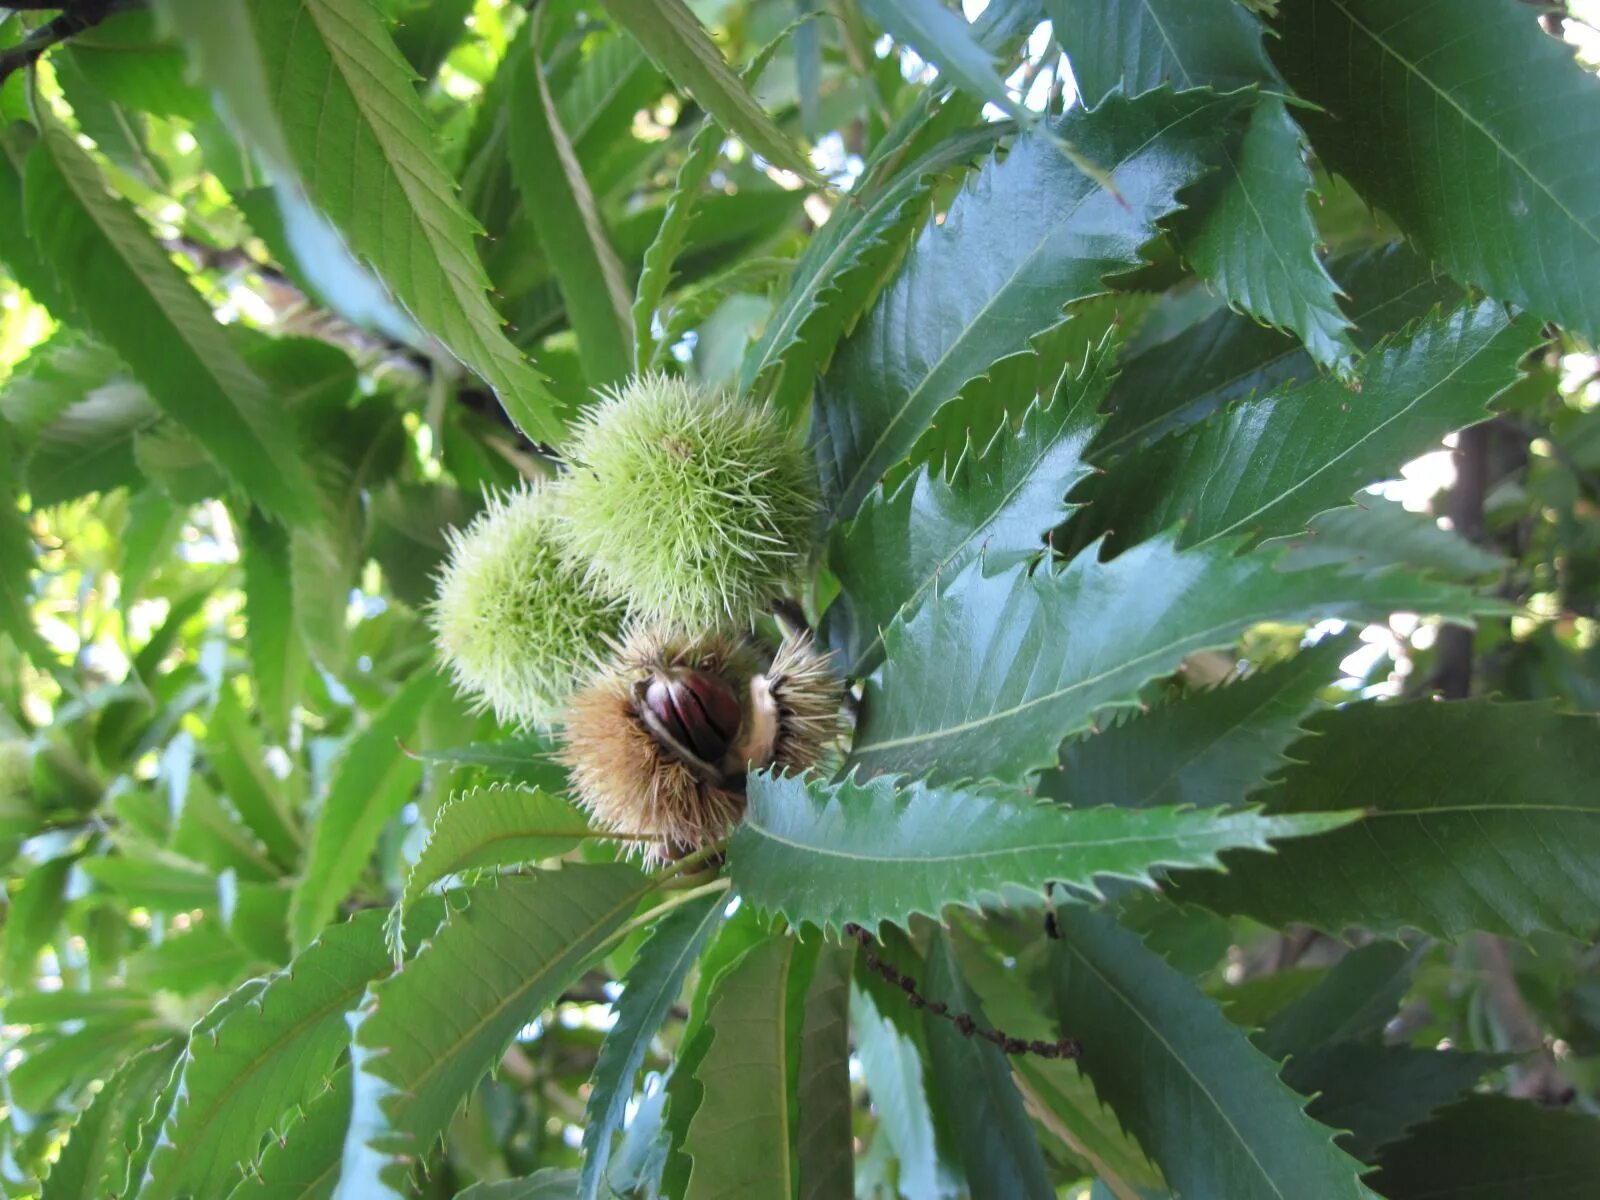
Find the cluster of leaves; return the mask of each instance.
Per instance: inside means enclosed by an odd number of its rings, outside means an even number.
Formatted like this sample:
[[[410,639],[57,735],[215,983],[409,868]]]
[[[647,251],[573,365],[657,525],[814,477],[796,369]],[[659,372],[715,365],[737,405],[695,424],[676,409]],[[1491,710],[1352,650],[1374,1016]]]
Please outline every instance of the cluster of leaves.
[[[0,703],[0,1191],[69,1198],[675,1197],[1580,1197],[1600,1172],[1600,393],[1599,82],[1560,36],[1593,50],[1592,28],[1512,0],[994,0],[971,22],[936,0],[542,0],[66,0],[0,8]],[[543,740],[508,733],[450,692],[420,615],[447,541],[493,490],[558,472],[569,424],[598,390],[654,368],[727,389],[808,429],[822,495],[822,549],[797,600],[859,693],[849,759],[838,777],[752,776],[747,817],[724,846],[647,875],[586,827]],[[1083,1049],[1077,1062],[1006,1052],[971,1028]],[[1447,488],[1371,489],[1444,461],[1457,467]]]

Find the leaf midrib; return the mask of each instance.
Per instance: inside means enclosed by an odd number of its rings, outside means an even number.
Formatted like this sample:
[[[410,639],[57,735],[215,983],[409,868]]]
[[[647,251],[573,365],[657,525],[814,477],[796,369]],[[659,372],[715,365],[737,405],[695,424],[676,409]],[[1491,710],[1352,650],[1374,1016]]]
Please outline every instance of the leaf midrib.
[[[1462,121],[1477,130],[1504,158],[1515,166],[1536,189],[1543,193],[1568,220],[1600,248],[1600,235],[1580,220],[1531,169],[1522,159],[1427,74],[1375,31],[1358,19],[1342,0],[1329,0],[1346,18],[1350,24],[1419,80],[1442,101],[1457,112]]]

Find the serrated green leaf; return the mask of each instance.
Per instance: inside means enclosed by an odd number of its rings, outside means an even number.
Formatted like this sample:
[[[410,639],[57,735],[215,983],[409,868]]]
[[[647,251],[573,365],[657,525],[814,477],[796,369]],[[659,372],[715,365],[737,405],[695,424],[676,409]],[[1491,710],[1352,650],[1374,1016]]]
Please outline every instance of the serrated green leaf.
[[[1373,1189],[1389,1200],[1424,1200],[1429,1197],[1470,1195],[1475,1200],[1522,1200],[1535,1195],[1541,1200],[1587,1200],[1600,1173],[1600,1120],[1581,1112],[1549,1110],[1530,1101],[1495,1095],[1475,1095],[1449,1107],[1378,1156],[1379,1172],[1370,1178]]]
[[[1336,1140],[1351,1156],[1370,1162],[1380,1147],[1400,1139],[1406,1131],[1474,1085],[1487,1072],[1508,1064],[1515,1056],[1356,1043],[1328,1043],[1292,1058],[1283,1069],[1284,1082],[1302,1094],[1312,1097],[1306,1111],[1325,1126],[1346,1132]]]
[[[1081,1042],[1080,1068],[1093,1080],[1097,1093],[1152,1156],[1177,1194],[1226,1196],[1231,1200],[1283,1200],[1288,1185],[1296,1197],[1371,1197],[1359,1180],[1360,1164],[1334,1147],[1331,1132],[1305,1115],[1300,1098],[1277,1078],[1276,1067],[1186,979],[1108,917],[1074,904],[1057,911],[1061,937],[1052,944],[1050,980],[1062,1032]]]
[[[950,132],[876,187],[867,186],[859,204],[836,204],[827,222],[808,243],[760,336],[747,349],[741,370],[739,389],[747,392],[766,385],[777,405],[793,412],[812,387],[815,373],[827,367],[839,342],[870,301],[896,257],[936,180],[967,166],[994,147],[1002,130],[993,125]],[[929,119],[938,123],[943,113]]]
[[[177,913],[212,905],[216,899],[215,875],[178,856],[162,852],[125,852],[119,855],[85,859],[79,864],[87,877],[119,893],[129,907],[142,907],[158,913]]]
[[[1302,344],[1225,308],[1174,335],[1137,346],[1123,362],[1107,404],[1111,412],[1091,452],[1097,463],[1198,421],[1229,402],[1314,377],[1316,368]],[[1352,338],[1365,351],[1382,338],[1427,315],[1433,306],[1459,303],[1461,289],[1405,244],[1398,243],[1351,255],[1334,264],[1334,275],[1351,298],[1347,306],[1354,324]]]
[[[1133,97],[1168,85],[1184,88],[1209,87],[1225,92],[1276,79],[1275,71],[1262,46],[1263,28],[1258,18],[1233,0],[1042,0],[1056,37],[1070,56],[1073,77],[1086,104],[1096,106],[1115,90]]]
[[[1264,322],[1297,333],[1316,362],[1330,368],[1346,368],[1356,351],[1348,333],[1350,322],[1336,302],[1337,288],[1318,254],[1320,235],[1307,204],[1314,180],[1303,159],[1304,135],[1282,99],[1271,95],[1256,102],[1241,142],[1224,149],[1223,165],[1214,179],[1205,182],[1194,199],[1195,221],[1183,245],[1194,270],[1235,306]],[[1242,12],[1233,0],[1220,0],[1221,4]]]
[[[1581,150],[1600,129],[1600,84],[1573,60],[1571,48],[1547,36],[1515,6],[1498,0],[1428,0],[1398,8],[1381,0],[1319,0],[1285,6],[1273,57],[1296,92],[1318,106],[1302,117],[1319,156],[1387,212],[1454,276],[1593,338],[1600,337],[1600,302],[1586,282],[1600,267],[1600,167]],[[1460,30],[1441,54],[1440,21]],[[1554,126],[1546,117],[1553,111],[1563,115]]]
[[[1059,769],[1043,773],[1036,790],[1039,796],[1077,807],[1108,804],[1124,807],[1185,804],[1203,808],[1238,803],[1274,769],[1287,763],[1283,753],[1300,735],[1300,722],[1312,708],[1319,691],[1337,678],[1338,663],[1360,643],[1354,633],[1328,638],[1287,660],[1238,681],[1185,696],[1064,746]]]
[[[56,1030],[22,1039],[18,1061],[7,1070],[8,1102],[24,1113],[43,1114],[64,1104],[72,1095],[94,1079],[108,1077],[123,1059],[170,1036],[171,1029],[159,1020],[147,1020],[136,1023],[115,1019],[79,1023],[69,1030]]]
[[[396,44],[420,80],[431,80],[456,44],[465,36],[475,0],[430,0],[430,2],[410,5],[393,30]]]
[[[266,965],[232,938],[214,922],[204,921],[178,936],[172,936],[159,943],[146,946],[130,955],[127,960],[126,978],[130,985],[144,991],[169,991],[188,996],[219,988],[229,988]]]
[[[1093,545],[1061,567],[1029,574],[1025,565],[988,577],[977,561],[929,596],[909,618],[897,618],[885,634],[886,664],[868,683],[850,761],[869,773],[931,774],[934,781],[985,776],[1016,782],[1054,763],[1060,742],[1110,706],[1128,706],[1146,680],[1171,672],[1190,653],[1229,644],[1248,627],[1262,621],[1383,618],[1392,611],[1435,612],[1457,621],[1499,606],[1462,588],[1393,571],[1368,577],[1348,577],[1331,568],[1289,573],[1277,570],[1271,555],[1237,553],[1237,544],[1217,540],[1180,552],[1168,534],[1139,545],[1110,562],[1099,562]]]
[[[371,981],[391,968],[382,933],[383,912],[369,909],[342,925],[331,927],[259,990],[252,983],[250,999],[213,1026],[205,1037],[192,1038],[182,1060],[174,1105],[162,1123],[138,1193],[142,1200],[225,1194],[240,1176],[240,1164],[252,1161],[265,1133],[284,1131],[289,1110],[315,1101],[347,1041],[345,1015],[356,1007]]]
[[[777,126],[726,61],[702,24],[683,0],[602,0],[602,6],[680,88],[687,92],[730,133],[744,141],[756,154],[818,186],[826,186],[826,181]]]
[[[0,393],[0,414],[10,424],[19,443],[25,447],[35,442],[44,430],[83,397],[120,374],[126,376],[126,369],[113,352],[71,329],[60,328],[47,341],[33,348],[13,369]]]
[[[761,775],[750,777],[750,808],[729,844],[729,872],[741,896],[761,910],[779,913],[793,924],[809,923],[831,930],[852,922],[871,929],[884,920],[903,925],[914,912],[937,918],[947,904],[975,906],[985,900],[1039,889],[1052,880],[1094,889],[1097,876],[1114,876],[1149,883],[1152,866],[1181,863],[1214,864],[1221,848],[1244,845],[1265,849],[1268,839],[1300,836],[1317,830],[1321,819],[1344,825],[1351,815],[1321,814],[1309,824],[1273,822],[1250,811],[1226,814],[1172,808],[1140,811],[1108,808],[1068,810],[1020,796],[909,783],[897,790],[895,781],[884,777],[829,783],[815,777]],[[958,846],[951,843],[952,827],[969,831]]]
[[[1434,517],[1406,509],[1401,503],[1373,495],[1360,495],[1353,506],[1325,511],[1310,521],[1305,532],[1297,537],[1277,539],[1271,544],[1287,547],[1283,565],[1292,569],[1338,563],[1368,569],[1399,564],[1460,581],[1473,580],[1508,569],[1509,560],[1464,538],[1455,531],[1441,528]]]
[[[262,842],[278,866],[289,870],[297,866],[305,838],[286,798],[283,783],[273,775],[266,762],[265,749],[235,692],[226,686],[219,690],[217,703],[207,724],[206,759],[220,780],[228,800],[250,830]]]
[[[548,737],[531,734],[445,749],[419,751],[418,755],[424,762],[445,764],[458,768],[478,767],[491,774],[552,793],[564,792],[567,782],[567,771],[555,760],[556,747]]]
[[[9,635],[21,651],[29,655],[40,667],[45,667],[55,659],[34,624],[31,579],[35,566],[34,542],[27,516],[20,508],[21,481],[18,475],[22,456],[13,446],[13,435],[8,424],[0,419],[0,634]]]
[[[39,1200],[102,1200],[122,1187],[125,1169],[124,1140],[149,1104],[150,1094],[167,1080],[179,1049],[176,1038],[167,1044],[151,1046],[131,1056],[115,1071],[71,1126],[65,1146],[43,1182]]]
[[[124,360],[155,403],[199,438],[219,464],[262,506],[283,517],[310,521],[310,477],[266,386],[234,348],[226,332],[131,207],[108,191],[98,168],[65,128],[48,120],[27,162],[27,204],[28,230],[57,270],[89,328]]]
[[[556,113],[540,52],[540,21],[536,14],[511,48],[507,135],[514,183],[562,292],[588,386],[598,389],[625,379],[633,367],[632,324],[621,264],[613,250],[591,189]]]
[[[558,857],[577,846],[590,831],[586,818],[565,800],[540,790],[509,786],[473,788],[458,794],[440,809],[418,858],[411,868],[397,906],[404,910],[440,880],[476,868],[509,866]]]
[[[1346,319],[1335,300],[1336,287],[1316,254],[1319,236],[1306,202],[1313,180],[1302,159],[1302,135],[1280,95],[1267,95],[1256,103],[1241,141],[1222,148],[1219,170],[1192,196],[1193,218],[1184,223],[1184,248],[1197,273],[1233,305],[1265,323],[1296,332],[1319,363],[1342,367],[1354,353]],[[1069,8],[1064,0],[1052,0],[1047,6],[1087,103],[1095,105],[1116,88],[1131,97],[1158,87],[1236,89],[1257,84],[1276,93],[1286,90],[1262,47],[1263,24],[1235,0],[1095,0]]]
[[[1005,1054],[989,1041],[963,1035],[952,1023],[925,1010],[923,1021],[935,1102],[942,1108],[964,1170],[972,1200],[1048,1200],[1057,1194]],[[936,930],[928,947],[925,995],[945,1003],[950,1011],[971,1014],[980,1030],[991,1028],[971,990],[966,986],[946,938]]]
[[[333,1073],[322,1090],[301,1108],[300,1117],[275,1140],[270,1140],[251,1170],[227,1195],[229,1200],[328,1200],[336,1186],[351,1105],[351,1072],[346,1064]]]
[[[353,1112],[337,1195],[342,1200],[364,1200],[403,1195],[409,1162],[443,1130],[454,1111],[495,1064],[515,1034],[579,975],[608,937],[632,912],[649,887],[638,871],[620,864],[598,864],[503,878],[470,891],[468,907],[455,913],[400,971],[371,989],[358,1015],[352,1018],[352,1057],[355,1068]]]
[[[412,84],[411,73],[375,9],[365,0],[246,0],[248,20],[228,22],[222,13],[194,24],[193,46],[204,81],[220,92],[243,132],[269,157],[294,173],[314,204],[343,234],[352,252],[379,275],[415,319],[493,388],[509,414],[531,438],[560,441],[555,400],[537,372],[509,342],[488,297],[489,280],[472,243],[477,227],[463,208],[435,147],[435,133]],[[193,13],[185,10],[175,24],[184,31]]]
[[[1091,114],[1079,110],[1015,141],[1006,159],[991,161],[952,203],[942,223],[925,228],[897,276],[843,347],[817,391],[813,433],[827,513],[836,518],[851,517],[888,469],[907,454],[942,405],[1000,358],[1026,350],[1030,337],[1060,322],[1064,305],[1105,291],[1104,276],[1140,264],[1139,249],[1155,235],[1155,221],[1176,209],[1175,193],[1204,173],[1204,150],[1217,138],[1239,101],[1207,94],[1174,95],[1160,91],[1131,102],[1116,97]],[[1115,195],[1071,165],[1055,143],[1063,138],[1103,169],[1119,191]]]
[[[384,825],[400,811],[421,779],[422,764],[406,754],[398,743],[412,734],[425,706],[446,687],[442,677],[426,667],[415,673],[361,732],[353,736],[336,765],[291,906],[291,933],[294,946],[307,946],[329,920],[366,865]]]
[[[1185,520],[1180,544],[1189,546],[1209,539],[1297,532],[1319,512],[1346,505],[1358,488],[1396,475],[1404,462],[1435,446],[1445,434],[1485,418],[1487,404],[1518,379],[1518,363],[1543,338],[1539,325],[1528,318],[1510,319],[1498,302],[1486,300],[1429,318],[1410,333],[1380,347],[1360,363],[1354,390],[1327,376],[1243,402],[1192,429],[1128,455],[1097,480],[1070,534],[1075,548],[1108,528],[1117,547],[1129,545]]]
[[[1069,511],[1063,497],[1091,471],[1083,455],[1101,420],[1099,410],[1109,381],[1110,353],[1104,341],[1079,370],[1069,365],[1048,399],[1029,407],[1017,432],[1004,425],[982,449],[970,443],[947,477],[924,465],[892,492],[874,490],[853,520],[834,529],[828,564],[840,581],[841,593],[829,615],[830,642],[845,655],[847,676],[858,677],[875,666],[881,652],[881,631],[924,596],[940,577],[955,574],[980,555],[987,570],[999,571],[1042,552],[1046,533]]]
[[[965,17],[934,0],[862,0],[861,7],[868,17],[904,45],[913,48],[920,57],[936,66],[945,78],[980,101],[992,103],[1016,119],[1027,120],[1030,116],[1011,96],[997,68],[997,59],[977,38]]]
[[[141,387],[121,375],[126,371],[109,352],[96,348],[88,353],[96,359],[110,358],[112,375],[90,384],[87,376],[62,380],[70,387],[84,387],[68,406],[37,432],[27,464],[27,486],[34,506],[51,506],[93,492],[107,492],[139,482],[141,476],[134,452],[137,435],[161,422],[161,413]],[[79,357],[89,347],[69,347]],[[53,366],[66,356],[56,355]],[[30,382],[40,382],[38,374]]]
[[[795,1151],[799,1169],[798,1200],[852,1200],[855,1194],[853,1153],[849,1010],[852,954],[846,949],[824,947],[819,953],[816,968],[806,995],[797,1082]]]
[[[616,1019],[596,1059],[586,1103],[583,1140],[584,1158],[578,1195],[584,1200],[594,1200],[603,1185],[615,1134],[621,1130],[634,1083],[650,1043],[682,991],[686,979],[712,934],[720,927],[726,905],[722,896],[709,896],[686,905],[663,918],[641,948],[625,978],[622,995],[613,1004]]]
[[[751,948],[716,986],[705,1026],[711,1038],[695,1074],[706,1090],[688,1126],[684,1149],[693,1162],[686,1200],[789,1200],[795,1180],[793,1095],[799,1056],[803,1002],[814,968],[818,945],[778,934]]]
[[[1582,935],[1600,922],[1600,886],[1591,865],[1600,854],[1600,799],[1591,783],[1600,770],[1600,717],[1561,714],[1544,705],[1465,702],[1355,705],[1313,718],[1295,752],[1303,759],[1264,800],[1273,812],[1310,812],[1360,795],[1368,815],[1350,828],[1318,836],[1272,860],[1250,856],[1225,859],[1230,875],[1179,877],[1175,895],[1221,912],[1248,913],[1276,926],[1300,919],[1334,933],[1356,924],[1384,934],[1413,928],[1451,938],[1473,929],[1524,937],[1539,929]]]

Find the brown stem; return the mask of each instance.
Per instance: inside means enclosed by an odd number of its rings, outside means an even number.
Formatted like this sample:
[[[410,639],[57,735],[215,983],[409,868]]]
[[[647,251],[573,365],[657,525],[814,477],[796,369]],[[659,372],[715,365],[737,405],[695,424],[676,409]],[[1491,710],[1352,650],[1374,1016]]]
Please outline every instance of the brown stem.
[[[978,1025],[976,1018],[970,1012],[952,1012],[944,1001],[928,998],[921,993],[914,978],[904,974],[877,954],[873,937],[867,930],[855,923],[846,923],[842,931],[862,946],[867,967],[901,990],[912,1007],[923,1010],[952,1023],[962,1035],[969,1038],[975,1035],[992,1043],[1004,1053],[1017,1056],[1031,1053],[1047,1059],[1075,1059],[1082,1054],[1081,1044],[1075,1039],[1065,1037],[1054,1043],[1009,1036],[999,1029],[986,1029]]]

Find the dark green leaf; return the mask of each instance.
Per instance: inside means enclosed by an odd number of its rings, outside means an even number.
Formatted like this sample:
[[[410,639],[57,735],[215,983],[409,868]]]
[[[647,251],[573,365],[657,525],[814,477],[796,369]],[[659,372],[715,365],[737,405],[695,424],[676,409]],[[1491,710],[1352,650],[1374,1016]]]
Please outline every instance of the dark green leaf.
[[[1419,953],[1393,941],[1375,941],[1351,951],[1326,971],[1314,986],[1282,1008],[1269,1019],[1253,1039],[1262,1051],[1275,1059],[1301,1055],[1334,1042],[1363,1042],[1375,1044],[1387,1023],[1394,1017],[1409,986]]]
[[[1427,320],[1410,333],[1382,346],[1361,362],[1354,391],[1327,377],[1242,402],[1185,433],[1168,438],[1125,457],[1092,487],[1090,505],[1074,520],[1074,547],[1110,528],[1116,546],[1132,545],[1184,519],[1183,546],[1216,538],[1297,532],[1318,512],[1345,505],[1360,487],[1397,475],[1403,462],[1434,447],[1445,434],[1486,417],[1486,403],[1517,380],[1519,360],[1543,337],[1537,323],[1525,318],[1512,321],[1498,303],[1485,300]]]
[[[311,480],[267,388],[234,347],[205,304],[130,206],[109,192],[98,168],[64,128],[50,121],[30,155],[27,170],[28,229],[60,273],[61,281],[94,333],[126,362],[153,401],[198,437],[208,451],[255,500],[280,516],[309,519]]]
[[[583,1179],[578,1193],[585,1200],[593,1200],[601,1191],[614,1137],[622,1128],[635,1080],[652,1040],[683,989],[687,977],[713,932],[720,926],[726,904],[721,896],[710,896],[680,908],[663,919],[643,945],[625,977],[622,996],[612,1005],[617,1017],[602,1046],[593,1071],[585,1110]]]
[[[1234,0],[1044,0],[1045,13],[1051,18],[1056,37],[1070,57],[1074,79],[1086,104],[1097,105],[1115,90],[1133,97],[1168,85],[1183,88],[1211,87],[1223,92],[1276,80],[1276,73],[1263,48],[1261,21]]]
[[[1506,570],[1509,560],[1467,540],[1457,532],[1441,528],[1434,517],[1405,509],[1401,503],[1372,495],[1360,495],[1353,506],[1330,510],[1313,518],[1302,536],[1275,541],[1291,549],[1282,562],[1289,570],[1326,564],[1345,564],[1367,569],[1397,564],[1464,581]]]
[[[1299,1098],[1277,1078],[1276,1067],[1187,980],[1105,916],[1073,904],[1057,912],[1062,936],[1054,944],[1050,976],[1062,1032],[1082,1042],[1081,1067],[1093,1081],[1098,1094],[1156,1161],[1177,1194],[1247,1200],[1284,1200],[1283,1186],[1292,1181],[1294,1196],[1363,1198],[1370,1195],[1358,1180],[1359,1164],[1334,1147],[1331,1132],[1305,1115]]]
[[[1338,677],[1338,665],[1358,644],[1355,634],[1327,638],[1290,659],[1232,683],[1183,696],[1148,713],[1128,719],[1063,746],[1059,770],[1044,772],[1037,789],[1040,796],[1077,807],[1101,804],[1135,807],[1186,804],[1207,808],[1238,803],[1276,768],[1287,763],[1283,752],[1300,734],[1300,723],[1315,704],[1319,692]]]
[[[1600,337],[1600,300],[1586,282],[1600,267],[1600,165],[1582,151],[1600,128],[1600,84],[1572,59],[1572,49],[1545,35],[1518,5],[1497,0],[1426,0],[1397,7],[1382,0],[1316,0],[1285,5],[1274,56],[1291,86],[1321,109],[1306,110],[1303,120],[1320,157],[1395,219],[1456,277],[1594,338]],[[1440,23],[1455,31],[1441,54]]]
[[[1309,738],[1296,748],[1304,762],[1288,773],[1279,788],[1263,796],[1272,812],[1311,812],[1360,796],[1369,813],[1355,825],[1308,840],[1279,857],[1227,857],[1228,875],[1182,876],[1176,895],[1223,912],[1248,913],[1276,926],[1300,919],[1334,933],[1354,924],[1382,933],[1414,928],[1452,938],[1472,929],[1522,936],[1543,928],[1582,936],[1600,922],[1600,883],[1590,865],[1600,853],[1600,799],[1591,783],[1600,771],[1600,720],[1591,715],[1562,715],[1543,705],[1508,705],[1474,702],[1355,705],[1308,721]]]
[[[915,605],[939,578],[955,574],[980,555],[987,571],[998,571],[1041,553],[1045,536],[1068,512],[1063,497],[1090,472],[1083,455],[1100,422],[1099,410],[1108,382],[1111,356],[1104,342],[1078,372],[1069,365],[1049,398],[1030,406],[1015,434],[1006,425],[982,448],[970,442],[947,476],[925,464],[893,491],[874,490],[853,520],[835,528],[828,561],[843,590],[830,613],[830,641],[844,652],[849,677],[860,676],[877,664],[883,631],[895,617]]]
[[[302,1106],[301,1115],[279,1139],[269,1140],[252,1171],[228,1193],[228,1200],[329,1200],[338,1178],[343,1146],[351,1108],[351,1072],[346,1064],[334,1072],[321,1092]]]
[[[1277,571],[1270,555],[1237,553],[1237,544],[1218,540],[1181,552],[1166,534],[1103,564],[1092,545],[1059,569],[1029,574],[1024,565],[987,577],[976,562],[928,597],[909,618],[897,618],[885,635],[887,662],[866,688],[851,761],[874,773],[932,774],[936,780],[989,775],[1014,782],[1055,763],[1062,738],[1087,726],[1107,706],[1128,706],[1146,680],[1169,673],[1190,653],[1229,644],[1246,628],[1261,621],[1384,618],[1392,611],[1437,612],[1456,620],[1497,606],[1456,587],[1394,572],[1366,578],[1345,576],[1331,568],[1289,573]]]
[[[1162,92],[1133,101],[1114,99],[1092,114],[1077,110],[1046,128],[1017,139],[1006,159],[991,161],[951,205],[943,223],[926,227],[897,276],[842,349],[818,392],[813,433],[827,510],[836,517],[851,517],[886,472],[911,449],[941,406],[998,360],[1026,350],[1030,338],[1060,322],[1064,305],[1105,291],[1104,276],[1138,265],[1140,247],[1155,235],[1155,222],[1176,208],[1175,192],[1202,174],[1204,151],[1219,134],[1238,101],[1197,93],[1181,96]],[[1070,164],[1055,142],[1064,138],[1107,173],[1119,192],[1115,195]]]
[[[1112,411],[1092,450],[1096,463],[1200,420],[1226,403],[1315,376],[1315,366],[1299,342],[1262,327],[1244,315],[1224,310],[1163,339],[1141,345],[1124,363],[1107,404]],[[1397,244],[1356,254],[1335,264],[1335,276],[1349,296],[1355,343],[1364,350],[1440,304],[1451,305],[1460,300],[1461,290],[1406,245]]]
[[[576,1195],[577,1177],[575,1173],[554,1168],[547,1168],[526,1177],[492,1183],[479,1183],[458,1194],[455,1200],[567,1200]]]
[[[580,974],[607,937],[630,915],[648,887],[637,870],[618,864],[568,866],[558,871],[502,879],[472,890],[467,908],[455,913],[402,970],[371,989],[353,1025],[354,1101],[338,1192],[340,1200],[364,1200],[404,1195],[409,1162],[441,1132],[456,1109],[496,1063],[515,1034]]]
[[[67,1142],[43,1183],[40,1200],[101,1200],[121,1189],[125,1170],[124,1140],[149,1105],[151,1093],[159,1089],[171,1071],[177,1048],[176,1039],[166,1044],[149,1047],[127,1059],[106,1082],[71,1127]]]
[[[843,949],[823,947],[806,997],[797,1083],[796,1154],[799,1166],[798,1200],[851,1200],[855,1196],[852,1132],[852,1098],[849,1068],[850,1048],[849,1011],[851,954]]]
[[[253,683],[257,692],[257,707],[268,735],[281,743],[287,742],[292,710],[299,701],[301,684],[308,665],[307,654],[292,622],[292,591],[288,536],[285,530],[253,513],[241,533],[246,622]]]
[[[1433,1111],[1472,1087],[1487,1072],[1504,1065],[1512,1056],[1383,1045],[1328,1043],[1292,1058],[1284,1067],[1283,1080],[1301,1094],[1313,1097],[1306,1110],[1325,1126],[1346,1132],[1337,1142],[1354,1157],[1370,1162],[1380,1146],[1399,1140],[1408,1128],[1425,1120]]]
[[[1600,1173],[1600,1122],[1587,1114],[1549,1110],[1528,1101],[1493,1095],[1472,1096],[1446,1109],[1379,1155],[1379,1171],[1371,1180],[1372,1188],[1390,1200],[1423,1200],[1434,1197],[1470,1197],[1474,1200],[1587,1200]]]
[[[1057,1194],[1019,1092],[1012,1081],[1010,1061],[998,1047],[980,1037],[965,1037],[950,1021],[925,1012],[924,1026],[935,1101],[944,1112],[946,1125],[951,1131],[973,1200],[1048,1200]],[[971,1013],[979,1029],[990,1028],[975,997],[963,980],[946,938],[936,932],[928,948],[925,996],[944,1002],[952,1012]]]
[[[730,873],[744,900],[791,921],[835,929],[851,921],[871,929],[884,920],[903,925],[913,912],[938,917],[947,904],[976,906],[983,900],[1036,891],[1051,879],[1093,889],[1098,875],[1150,882],[1150,869],[1159,864],[1213,864],[1220,849],[1241,844],[1264,849],[1268,840],[1313,832],[1319,824],[1277,824],[1250,812],[1228,814],[1178,809],[1063,809],[1023,797],[909,783],[901,790],[887,777],[830,784],[815,777],[752,775],[749,811],[729,842]],[[950,829],[967,830],[959,846],[951,844]],[[1318,818],[1344,824],[1346,817],[1320,813]]]
[[[0,419],[0,633],[8,636],[42,668],[53,661],[53,656],[34,624],[31,579],[35,566],[34,542],[27,516],[19,507],[22,480],[18,477],[22,454],[13,445],[14,435],[6,422]]]

